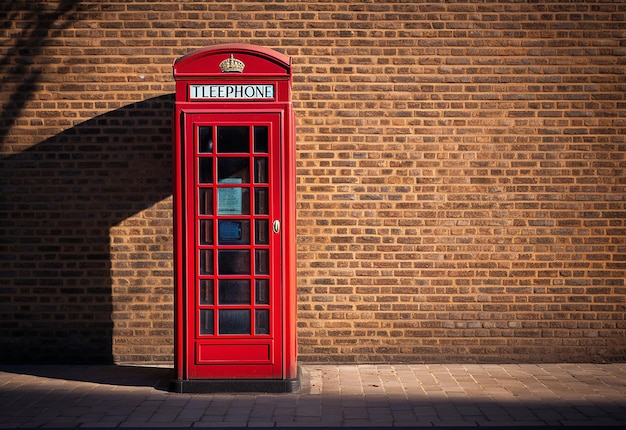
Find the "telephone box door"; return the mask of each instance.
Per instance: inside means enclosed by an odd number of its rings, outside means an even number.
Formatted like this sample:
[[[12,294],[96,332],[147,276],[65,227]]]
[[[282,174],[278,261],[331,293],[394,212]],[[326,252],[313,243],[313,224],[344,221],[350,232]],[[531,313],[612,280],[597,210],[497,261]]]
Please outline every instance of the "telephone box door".
[[[193,113],[184,115],[184,140],[194,144],[185,144],[186,150],[194,153],[185,155],[186,189],[185,208],[187,228],[194,238],[187,240],[186,285],[188,290],[185,295],[187,312],[186,366],[189,379],[220,378],[283,378],[282,355],[283,317],[283,301],[281,271],[281,131],[284,119],[282,112],[251,113],[221,112],[211,113]]]

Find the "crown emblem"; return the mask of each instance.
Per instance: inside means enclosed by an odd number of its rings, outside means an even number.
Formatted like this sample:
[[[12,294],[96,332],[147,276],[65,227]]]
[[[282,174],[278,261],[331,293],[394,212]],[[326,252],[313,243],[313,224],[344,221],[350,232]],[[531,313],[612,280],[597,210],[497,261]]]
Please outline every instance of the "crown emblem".
[[[242,73],[245,65],[241,60],[234,58],[232,53],[228,59],[222,61],[219,65],[219,67],[223,73],[229,73],[233,72],[238,73]]]

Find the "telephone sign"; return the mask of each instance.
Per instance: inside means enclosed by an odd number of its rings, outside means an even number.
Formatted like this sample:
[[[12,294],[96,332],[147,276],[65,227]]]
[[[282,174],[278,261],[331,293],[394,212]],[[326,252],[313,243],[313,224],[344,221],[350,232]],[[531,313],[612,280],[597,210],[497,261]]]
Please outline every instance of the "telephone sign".
[[[174,125],[174,170],[176,317],[176,373],[175,390],[181,392],[233,391],[293,391],[298,385],[296,360],[295,209],[295,153],[294,118],[291,101],[291,63],[289,57],[269,49],[249,45],[235,44],[210,47],[195,51],[175,61],[173,67],[176,89]]]
[[[203,99],[273,99],[274,95],[274,86],[270,84],[236,85],[189,85],[190,95],[190,99],[194,100]]]

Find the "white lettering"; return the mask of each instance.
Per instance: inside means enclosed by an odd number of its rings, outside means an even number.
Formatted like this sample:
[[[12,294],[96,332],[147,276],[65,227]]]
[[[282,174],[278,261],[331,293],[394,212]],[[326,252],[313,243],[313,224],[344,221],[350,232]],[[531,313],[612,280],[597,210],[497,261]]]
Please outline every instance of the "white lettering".
[[[241,84],[229,85],[211,85],[191,84],[189,87],[189,95],[190,99],[274,99],[274,85],[270,84],[251,84],[245,85]]]

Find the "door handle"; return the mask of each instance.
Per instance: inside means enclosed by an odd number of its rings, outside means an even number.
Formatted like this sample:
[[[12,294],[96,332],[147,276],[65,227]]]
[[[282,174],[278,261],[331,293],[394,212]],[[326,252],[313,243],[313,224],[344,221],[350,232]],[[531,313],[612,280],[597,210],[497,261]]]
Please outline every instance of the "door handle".
[[[278,234],[280,231],[280,221],[278,220],[274,220],[272,225],[272,229],[275,234]]]

